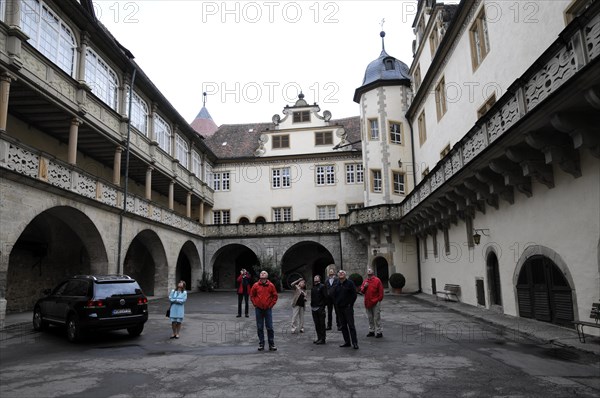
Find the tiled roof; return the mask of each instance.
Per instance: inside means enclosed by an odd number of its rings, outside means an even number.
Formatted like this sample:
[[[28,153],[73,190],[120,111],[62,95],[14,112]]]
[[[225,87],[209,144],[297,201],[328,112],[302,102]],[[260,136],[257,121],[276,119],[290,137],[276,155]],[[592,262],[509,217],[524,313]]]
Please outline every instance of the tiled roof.
[[[272,122],[249,124],[221,125],[213,135],[206,138],[205,143],[219,159],[228,159],[251,158],[255,158],[254,151],[259,147],[259,138],[262,133],[268,130],[274,130],[275,126]],[[350,142],[355,142],[360,140],[360,122],[359,117],[350,117],[330,121],[330,126],[339,125],[343,126],[347,133],[347,140]],[[360,142],[353,145],[354,149],[360,150],[361,147]]]
[[[205,106],[203,106],[198,114],[194,120],[191,124],[191,127],[197,132],[204,137],[207,137],[211,135],[216,131],[218,127],[212,118]]]

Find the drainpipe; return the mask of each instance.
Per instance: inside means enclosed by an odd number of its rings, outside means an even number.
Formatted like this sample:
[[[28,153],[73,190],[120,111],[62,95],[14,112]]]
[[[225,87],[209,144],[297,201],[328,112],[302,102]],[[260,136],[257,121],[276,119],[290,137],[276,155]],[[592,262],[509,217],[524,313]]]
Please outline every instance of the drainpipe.
[[[411,151],[413,164],[412,166],[413,172],[412,170],[413,178],[413,191],[416,186],[416,178],[415,155],[414,132],[412,123],[409,123],[410,132],[411,136]],[[420,251],[420,240],[417,235],[416,240],[416,250],[417,260],[418,282],[418,289],[417,294],[422,292],[421,268]],[[408,115],[405,115],[406,119],[409,120]]]
[[[121,275],[124,271],[124,266],[121,262],[122,239],[123,217],[127,210],[128,183],[129,169],[130,146],[131,124],[131,117],[133,93],[132,92],[136,76],[137,68],[134,66],[131,83],[129,89],[128,117],[127,134],[126,145],[125,176],[123,209],[120,213],[119,218],[118,252],[117,265],[117,273]]]

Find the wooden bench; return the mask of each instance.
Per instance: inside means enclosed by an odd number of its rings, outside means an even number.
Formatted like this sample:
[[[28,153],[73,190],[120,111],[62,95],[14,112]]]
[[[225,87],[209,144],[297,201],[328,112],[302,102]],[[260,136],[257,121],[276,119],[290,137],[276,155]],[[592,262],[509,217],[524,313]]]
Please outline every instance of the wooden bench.
[[[455,297],[457,302],[460,301],[458,297],[458,295],[460,291],[460,285],[452,284],[445,284],[443,290],[440,290],[436,291],[436,301],[441,296],[439,295],[443,295],[446,300],[450,301],[452,295]]]
[[[573,321],[573,325],[574,324],[578,333],[579,340],[585,344],[585,335],[583,331],[583,327],[586,326],[591,327],[600,328],[599,317],[600,319],[600,303],[593,303],[592,306],[590,316],[591,319],[594,319],[594,322],[580,321]]]

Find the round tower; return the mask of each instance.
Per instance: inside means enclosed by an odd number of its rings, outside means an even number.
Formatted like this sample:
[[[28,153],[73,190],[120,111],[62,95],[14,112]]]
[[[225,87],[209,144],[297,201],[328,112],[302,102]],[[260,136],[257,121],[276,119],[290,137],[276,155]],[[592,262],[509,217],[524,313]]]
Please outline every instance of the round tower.
[[[381,204],[399,203],[413,187],[411,140],[410,126],[405,116],[411,101],[411,81],[408,65],[386,53],[384,44],[385,32],[380,33],[382,44],[381,55],[367,66],[361,86],[355,90],[354,101],[360,104],[361,133],[365,184],[365,207]]]

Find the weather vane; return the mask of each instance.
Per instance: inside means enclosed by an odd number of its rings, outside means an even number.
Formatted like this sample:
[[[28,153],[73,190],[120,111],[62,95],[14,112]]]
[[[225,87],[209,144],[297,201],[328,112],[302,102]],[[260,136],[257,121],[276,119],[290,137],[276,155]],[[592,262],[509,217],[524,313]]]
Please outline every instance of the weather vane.
[[[207,93],[205,92],[203,92],[203,106],[205,106],[207,97]]]
[[[383,26],[385,22],[385,19],[383,18],[380,23],[381,29],[383,32]]]

